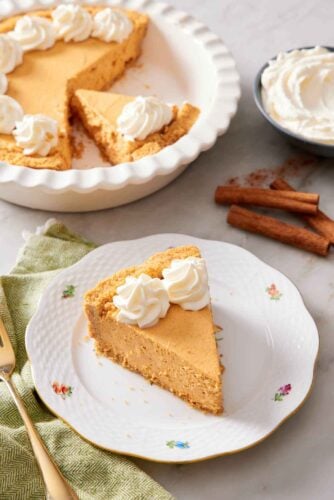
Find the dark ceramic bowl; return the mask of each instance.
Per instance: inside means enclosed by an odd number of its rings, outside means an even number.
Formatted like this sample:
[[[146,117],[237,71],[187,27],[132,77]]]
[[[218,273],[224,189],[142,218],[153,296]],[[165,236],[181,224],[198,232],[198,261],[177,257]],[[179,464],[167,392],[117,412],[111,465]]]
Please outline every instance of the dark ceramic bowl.
[[[261,95],[262,87],[261,80],[262,74],[269,64],[267,62],[259,71],[257,74],[254,82],[253,93],[256,105],[261,113],[270,124],[283,136],[291,143],[307,151],[320,156],[329,157],[334,157],[334,145],[320,143],[309,140],[300,135],[298,135],[287,129],[282,127],[278,122],[271,118],[264,108]],[[330,51],[334,52],[334,47],[330,47],[324,46]],[[303,47],[296,50],[315,48],[313,47]],[[291,49],[289,52],[297,49]],[[277,56],[271,59],[275,60]]]

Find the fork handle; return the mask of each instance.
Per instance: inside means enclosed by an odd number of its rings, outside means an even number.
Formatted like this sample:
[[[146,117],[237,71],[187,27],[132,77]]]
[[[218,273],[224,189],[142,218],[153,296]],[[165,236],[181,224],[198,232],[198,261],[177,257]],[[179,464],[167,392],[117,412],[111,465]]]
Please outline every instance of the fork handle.
[[[21,398],[18,394],[10,378],[4,379],[4,380],[15,402],[26,428],[34,453],[44,481],[49,498],[53,500],[78,500],[77,496],[60,472],[58,468],[52,460],[41,438],[33,424]]]

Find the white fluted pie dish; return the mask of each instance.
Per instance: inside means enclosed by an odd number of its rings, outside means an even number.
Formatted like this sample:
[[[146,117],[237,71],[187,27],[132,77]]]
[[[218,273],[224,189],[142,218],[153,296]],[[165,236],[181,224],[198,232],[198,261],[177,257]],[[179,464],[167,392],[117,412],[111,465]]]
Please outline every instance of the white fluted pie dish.
[[[165,186],[177,177],[202,152],[212,147],[218,136],[225,133],[236,111],[240,93],[239,78],[233,58],[222,41],[205,26],[187,14],[165,4],[151,0],[122,0],[115,2],[108,0],[101,2],[85,0],[84,4],[118,5],[147,13],[150,18],[150,26],[144,42],[142,55],[138,63],[128,70],[125,76],[112,87],[113,91],[131,95],[156,95],[166,101],[181,104],[185,99],[201,109],[200,117],[188,134],[175,143],[156,154],[131,163],[126,163],[112,167],[101,158],[95,145],[78,131],[79,139],[85,145],[83,158],[73,160],[73,169],[65,171],[40,170],[0,163],[0,197],[5,200],[32,208],[57,211],[90,211],[113,207],[134,201],[150,194]],[[59,5],[60,1],[36,0],[1,0],[0,5],[0,18],[38,9]]]

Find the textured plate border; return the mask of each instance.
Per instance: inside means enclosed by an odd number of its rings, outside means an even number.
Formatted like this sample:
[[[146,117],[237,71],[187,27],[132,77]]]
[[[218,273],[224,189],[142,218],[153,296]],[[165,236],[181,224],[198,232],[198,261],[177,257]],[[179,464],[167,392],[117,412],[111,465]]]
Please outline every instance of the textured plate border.
[[[297,289],[282,273],[267,265],[245,250],[230,244],[204,240],[183,235],[167,234],[105,245],[92,252],[78,263],[59,274],[45,291],[36,313],[29,325],[26,338],[27,351],[33,367],[33,375],[37,391],[50,410],[67,423],[84,438],[96,445],[112,451],[160,462],[178,463],[195,462],[223,455],[236,453],[254,446],[270,435],[289,417],[298,411],[308,396],[312,386],[319,344],[318,333],[314,322],[307,310]],[[52,337],[59,329],[59,323],[69,333],[81,309],[81,295],[86,286],[87,274],[93,273],[97,262],[110,258],[111,252],[129,251],[133,258],[138,249],[153,250],[166,248],[172,241],[174,245],[187,244],[196,244],[203,250],[208,259],[223,252],[239,262],[243,270],[248,269],[246,280],[251,277],[252,285],[261,292],[248,294],[243,297],[260,307],[263,315],[271,328],[275,328],[280,341],[278,348],[284,355],[285,370],[273,359],[275,369],[259,390],[259,394],[238,414],[242,419],[234,419],[228,424],[229,416],[215,422],[211,421],[206,425],[183,429],[180,437],[180,427],[165,429],[150,428],[145,422],[130,423],[125,420],[111,419],[111,414],[100,408],[84,388],[80,387],[79,379],[75,380],[78,394],[67,399],[65,405],[62,398],[54,395],[48,380],[61,371],[73,381],[76,375],[72,365],[71,348],[67,335],[60,335],[52,344],[50,336],[47,346],[42,347],[39,332],[53,331]],[[67,303],[68,313],[59,319],[54,302],[66,283],[75,282],[84,289]],[[90,427],[85,424],[89,415],[89,423],[92,416],[101,426],[101,434],[93,436]],[[265,291],[265,284],[278,283],[278,289]],[[284,317],[288,319],[289,331],[284,330]],[[129,430],[133,437],[130,441],[124,438]],[[55,331],[48,329],[53,321],[57,326]],[[290,381],[293,385],[293,390],[288,386]],[[84,418],[81,409],[85,407]],[[281,389],[280,384],[288,384]],[[283,291],[283,300],[279,291]],[[248,422],[247,414],[252,421]]]
[[[205,114],[200,116],[197,122],[187,135],[182,138],[175,144],[150,157],[131,163],[126,163],[112,168],[100,167],[88,170],[71,169],[66,171],[36,170],[20,166],[14,167],[0,161],[0,183],[13,183],[25,188],[41,187],[51,192],[63,192],[70,190],[81,193],[94,191],[100,188],[111,190],[117,190],[131,184],[141,184],[149,182],[156,176],[172,174],[179,166],[191,163],[201,152],[210,148],[219,136],[226,131],[232,118],[236,112],[238,101],[240,97],[240,86],[239,77],[233,58],[220,38],[212,33],[206,26],[186,13],[177,10],[169,5],[153,0],[121,0],[117,1],[109,0],[100,1],[96,0],[87,0],[81,3],[90,4],[119,5],[126,8],[136,9],[152,15],[160,15],[164,17],[166,22],[176,24],[183,30],[192,36],[206,51],[215,69],[217,77],[216,87],[218,92],[213,97],[211,107]],[[2,0],[0,12],[2,17],[7,17],[21,12],[51,7],[61,2],[50,0]]]

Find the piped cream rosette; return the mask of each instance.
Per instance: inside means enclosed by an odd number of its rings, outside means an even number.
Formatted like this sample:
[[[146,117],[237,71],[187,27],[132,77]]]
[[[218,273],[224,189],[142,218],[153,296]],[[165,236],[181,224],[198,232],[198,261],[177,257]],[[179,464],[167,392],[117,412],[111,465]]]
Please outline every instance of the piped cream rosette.
[[[155,325],[160,319],[165,317],[171,304],[176,304],[186,310],[195,311],[200,310],[209,305],[210,301],[208,282],[208,276],[205,262],[203,258],[189,257],[185,259],[176,259],[172,261],[170,267],[162,271],[163,279],[154,278],[142,273],[138,278],[130,276],[126,278],[125,284],[117,288],[113,301],[118,310],[117,317],[118,321],[129,324],[135,324],[142,328],[147,328]]]

